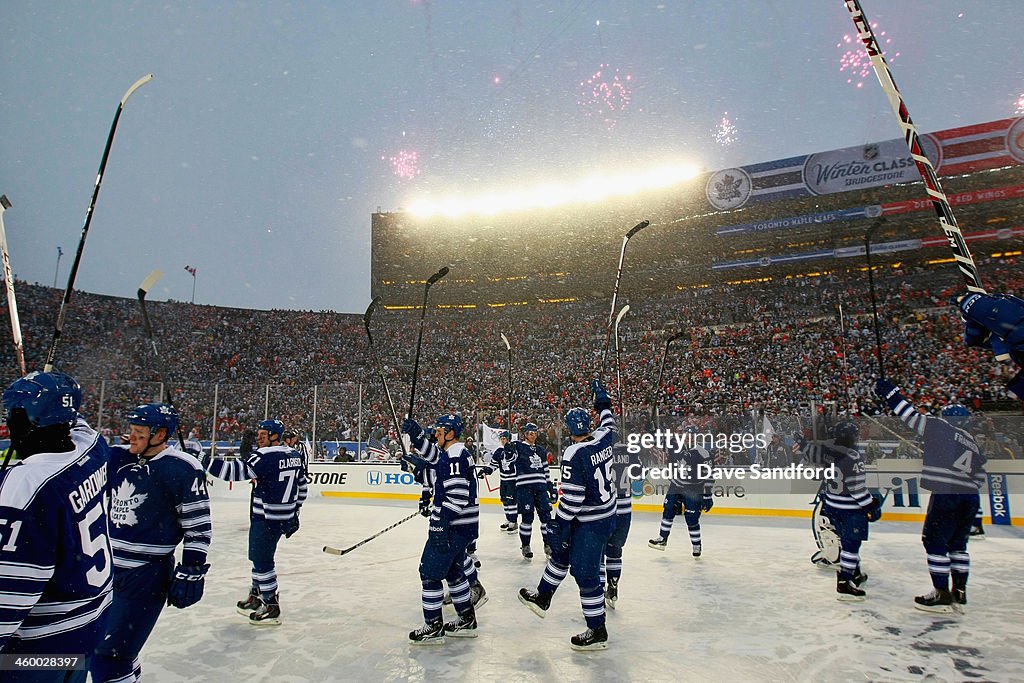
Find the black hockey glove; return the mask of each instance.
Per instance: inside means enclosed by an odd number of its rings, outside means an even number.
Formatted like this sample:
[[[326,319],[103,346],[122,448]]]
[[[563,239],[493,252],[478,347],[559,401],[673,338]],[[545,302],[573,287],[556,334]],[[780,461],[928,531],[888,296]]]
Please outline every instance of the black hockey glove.
[[[599,414],[606,409],[611,409],[613,404],[605,387],[599,380],[594,380],[592,383],[592,387],[594,394],[594,408]]]
[[[487,476],[493,473],[493,467],[485,465],[477,468],[477,478],[482,480]]]
[[[880,497],[876,496],[872,496],[872,503],[866,510],[868,522],[871,523],[875,522],[881,519],[882,515],[882,501]]]
[[[297,510],[296,513],[293,517],[287,524],[284,530],[285,538],[289,538],[297,532],[300,529],[299,514]]]
[[[432,507],[431,503],[432,499],[430,492],[424,491],[421,495],[419,503],[419,513],[423,516],[429,518],[431,514]]]
[[[405,418],[402,423],[401,428],[403,434],[409,435],[414,447],[421,439],[424,432],[421,426],[414,420],[410,418]]]
[[[175,569],[168,593],[167,604],[182,609],[197,603],[202,598],[204,590],[205,576],[211,565],[207,564],[196,566],[186,566],[179,563]]]
[[[711,493],[706,492],[702,495],[701,510],[703,512],[709,512],[713,508],[714,504],[713,497]]]

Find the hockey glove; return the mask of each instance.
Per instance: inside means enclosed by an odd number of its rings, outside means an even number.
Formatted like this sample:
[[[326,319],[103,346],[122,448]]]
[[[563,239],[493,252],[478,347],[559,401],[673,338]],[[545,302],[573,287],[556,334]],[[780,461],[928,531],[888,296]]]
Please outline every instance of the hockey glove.
[[[599,413],[606,409],[612,409],[612,402],[606,389],[602,383],[598,380],[594,380],[592,383],[592,387],[594,394],[594,408]]]
[[[405,418],[402,423],[401,428],[403,434],[408,434],[413,444],[417,444],[422,438],[424,432],[421,426],[414,420],[410,418]]]
[[[553,482],[549,482],[548,487],[548,492],[549,504],[553,506],[558,503],[558,493],[556,484]]]
[[[478,468],[477,474],[477,478],[482,480],[487,476],[493,473],[493,467],[484,465]]]
[[[432,505],[431,504],[432,499],[430,491],[424,491],[421,495],[419,503],[419,513],[423,516],[429,518],[431,514]]]
[[[703,512],[708,512],[714,507],[714,502],[712,494],[706,492],[702,495],[701,510]]]
[[[895,392],[898,393],[898,389],[896,385],[889,381],[883,378],[881,378],[876,381],[874,389],[875,394],[881,398],[888,401],[889,397]]]
[[[882,515],[882,501],[880,497],[872,495],[872,504],[866,509],[868,522],[871,523],[875,522],[881,519]]]
[[[289,522],[285,525],[284,532],[285,538],[289,538],[298,531],[300,527],[299,516],[298,511]]]
[[[203,596],[205,577],[210,565],[206,564],[195,566],[186,566],[179,563],[176,568],[168,591],[167,604],[181,609],[186,608],[200,601]]]

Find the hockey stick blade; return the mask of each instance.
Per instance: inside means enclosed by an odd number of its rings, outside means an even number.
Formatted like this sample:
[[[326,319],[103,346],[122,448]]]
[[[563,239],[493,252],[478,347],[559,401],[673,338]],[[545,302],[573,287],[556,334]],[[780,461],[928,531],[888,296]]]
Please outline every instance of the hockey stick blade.
[[[377,307],[382,298],[379,294],[372,299],[363,316],[364,326],[366,328],[368,336],[370,333],[370,320],[376,307]]]
[[[4,210],[10,209],[13,206],[8,198],[5,194],[0,196],[0,206]]]
[[[138,298],[143,299],[157,282],[162,278],[164,274],[162,270],[158,269],[154,269],[144,280],[140,285],[137,292]]]
[[[628,231],[626,235],[627,240],[634,236],[635,234],[644,229],[650,225],[650,220],[644,220],[638,224]]]
[[[444,277],[448,274],[450,269],[447,265],[441,268],[426,281],[427,288],[432,285]]]
[[[506,347],[506,349],[510,351],[511,349],[510,343],[508,339],[504,333],[500,333],[500,335]]]
[[[324,553],[339,556],[343,556],[380,536],[394,528],[406,522],[415,517],[420,515],[419,511],[417,510],[406,517],[360,542],[347,548],[341,549],[331,546],[323,546],[322,550]]]
[[[619,312],[615,319],[615,329],[617,332],[618,325],[624,316],[630,309],[629,304],[626,304]]]

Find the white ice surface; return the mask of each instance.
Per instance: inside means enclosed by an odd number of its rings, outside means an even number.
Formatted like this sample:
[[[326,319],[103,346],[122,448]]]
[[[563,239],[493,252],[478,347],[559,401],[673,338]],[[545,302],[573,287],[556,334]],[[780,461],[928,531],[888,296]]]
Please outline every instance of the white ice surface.
[[[280,545],[277,557],[283,625],[253,628],[233,607],[248,591],[251,567],[246,558],[248,501],[219,499],[213,501],[214,539],[204,600],[188,610],[166,609],[142,654],[144,680],[171,683],[181,681],[247,682],[452,680],[557,681],[883,681],[1024,680],[1024,535],[1019,530],[988,527],[988,539],[970,544],[972,568],[966,615],[931,615],[912,609],[913,596],[930,589],[918,524],[877,522],[862,552],[869,600],[855,605],[835,601],[834,573],[818,570],[808,560],[815,548],[806,521],[704,515],[704,557],[692,559],[683,521],[679,518],[665,553],[648,548],[645,541],[657,533],[659,516],[637,511],[626,548],[618,609],[608,614],[609,649],[583,654],[569,649],[568,638],[585,628],[575,584],[571,577],[561,586],[546,619],[541,620],[517,602],[519,587],[535,587],[545,564],[536,535],[532,563],[521,559],[517,538],[498,531],[502,518],[497,506],[483,506],[479,555],[489,602],[480,609],[478,639],[451,639],[441,647],[410,647],[406,634],[422,623],[417,565],[425,534],[425,521],[419,516],[342,558],[321,553],[322,545],[350,546],[413,511],[414,503],[377,504],[341,499],[312,499],[303,510],[301,532]]]

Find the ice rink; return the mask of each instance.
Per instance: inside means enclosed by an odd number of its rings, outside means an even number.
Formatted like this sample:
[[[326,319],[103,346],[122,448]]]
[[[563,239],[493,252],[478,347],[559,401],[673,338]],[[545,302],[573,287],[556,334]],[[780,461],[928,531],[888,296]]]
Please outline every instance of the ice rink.
[[[539,538],[534,537],[535,560],[526,563],[519,553],[517,537],[499,533],[500,507],[482,506],[479,555],[489,600],[478,612],[480,631],[477,639],[451,639],[442,647],[411,647],[406,633],[422,624],[417,567],[427,522],[419,516],[343,557],[323,554],[322,545],[350,546],[415,510],[414,502],[376,504],[344,499],[311,499],[303,509],[301,532],[281,544],[277,555],[283,624],[276,627],[251,627],[233,606],[247,594],[251,570],[246,558],[248,502],[218,498],[213,492],[214,535],[205,598],[189,610],[166,609],[142,654],[144,679],[157,682],[487,680],[518,681],[1024,681],[1024,532],[988,526],[988,539],[970,543],[972,569],[966,615],[931,615],[912,609],[913,596],[930,589],[918,524],[878,522],[862,552],[868,601],[857,604],[836,602],[834,574],[814,568],[808,560],[815,547],[806,521],[706,515],[703,520],[704,557],[693,560],[681,517],[664,553],[649,548],[645,542],[658,531],[657,514],[637,511],[626,549],[618,609],[608,614],[609,649],[584,654],[569,649],[568,637],[585,629],[575,583],[569,578],[556,595],[547,618],[542,621],[517,601],[518,588],[536,586],[544,565]]]

